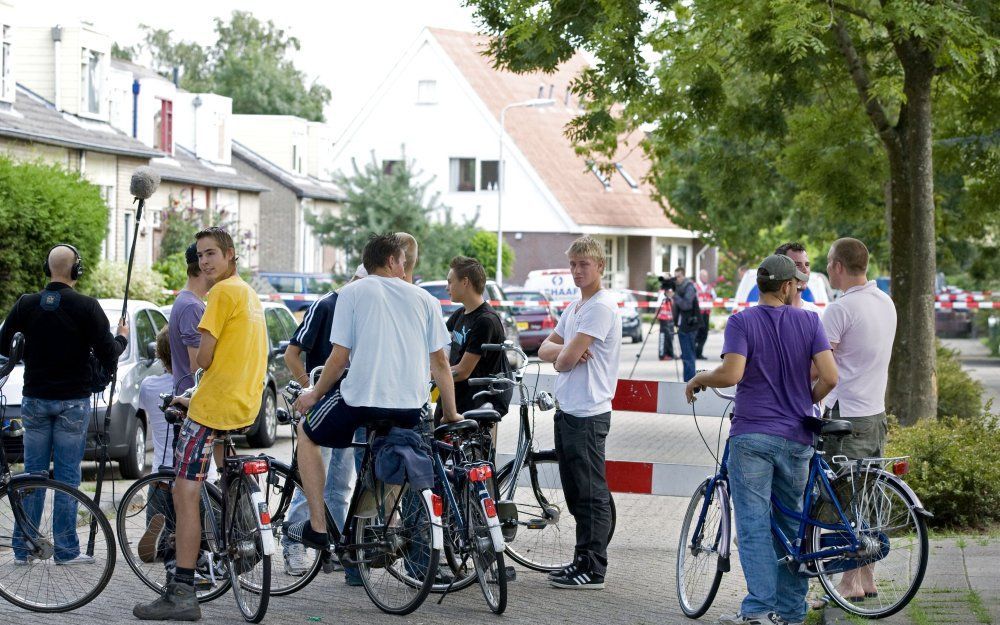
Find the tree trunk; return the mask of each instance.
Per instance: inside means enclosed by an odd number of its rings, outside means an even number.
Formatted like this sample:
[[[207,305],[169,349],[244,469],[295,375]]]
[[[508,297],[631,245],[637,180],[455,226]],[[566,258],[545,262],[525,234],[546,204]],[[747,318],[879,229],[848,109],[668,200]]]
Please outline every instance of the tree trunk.
[[[937,406],[936,355],[934,313],[934,290],[936,267],[935,213],[933,191],[931,90],[934,68],[930,54],[912,40],[900,46],[900,59],[903,63],[905,103],[900,114],[899,126],[902,148],[898,155],[889,154],[891,182],[891,264],[892,294],[896,305],[898,322],[891,363],[887,407],[903,425],[915,424],[919,419],[936,417]]]

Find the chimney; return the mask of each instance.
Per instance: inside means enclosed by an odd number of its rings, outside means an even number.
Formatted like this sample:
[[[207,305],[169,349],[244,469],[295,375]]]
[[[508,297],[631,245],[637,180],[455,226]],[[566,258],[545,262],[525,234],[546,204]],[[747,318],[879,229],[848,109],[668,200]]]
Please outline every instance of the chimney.
[[[544,96],[544,88],[545,88],[544,84],[540,84],[542,85],[539,85],[537,97],[538,99],[542,99]]]
[[[550,84],[549,89],[548,98],[551,99],[554,91],[554,84]]]
[[[172,69],[172,81],[175,86],[179,88],[179,67],[175,65]]]

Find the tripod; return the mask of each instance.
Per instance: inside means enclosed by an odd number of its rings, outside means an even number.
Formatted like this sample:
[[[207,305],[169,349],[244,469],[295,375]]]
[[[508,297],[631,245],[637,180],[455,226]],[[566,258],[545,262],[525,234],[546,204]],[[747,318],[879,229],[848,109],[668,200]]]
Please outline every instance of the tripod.
[[[654,318],[651,323],[651,327],[643,339],[629,375],[627,379],[632,379],[636,368],[640,360],[648,339],[658,324],[657,316],[666,299],[663,291],[660,291],[655,309]],[[671,347],[678,347],[678,351],[672,350],[675,354],[679,352],[679,346],[675,343],[676,333],[671,333]],[[678,359],[674,358],[675,375],[680,379],[680,372],[678,366]]]

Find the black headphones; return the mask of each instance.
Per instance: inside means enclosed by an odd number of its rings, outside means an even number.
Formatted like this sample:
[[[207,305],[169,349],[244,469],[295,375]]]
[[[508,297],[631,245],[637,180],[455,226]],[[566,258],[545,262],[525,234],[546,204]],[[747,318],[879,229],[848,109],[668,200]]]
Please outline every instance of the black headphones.
[[[75,257],[75,261],[71,268],[70,277],[73,280],[78,280],[84,272],[83,260],[78,250],[73,245],[60,243],[54,246],[46,253],[45,260],[43,264],[43,272],[48,277],[52,276],[51,268],[49,264],[48,258],[52,251],[59,247],[66,247],[73,251]]]

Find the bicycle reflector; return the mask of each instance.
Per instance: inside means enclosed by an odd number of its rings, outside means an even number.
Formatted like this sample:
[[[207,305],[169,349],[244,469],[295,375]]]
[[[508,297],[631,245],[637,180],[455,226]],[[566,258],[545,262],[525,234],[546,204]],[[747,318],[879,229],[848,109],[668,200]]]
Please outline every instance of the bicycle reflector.
[[[243,463],[243,473],[246,475],[255,475],[264,474],[269,472],[269,465],[267,459],[255,459],[251,460],[248,460]]]
[[[910,468],[908,460],[900,460],[893,463],[892,467],[892,471],[894,475],[898,476],[902,476],[908,473]]]
[[[443,501],[439,494],[432,494],[431,497],[433,514],[437,517],[441,517],[443,514]]]
[[[473,482],[482,482],[491,478],[493,474],[492,469],[489,465],[481,465],[470,469],[468,479]]]
[[[489,497],[483,498],[483,504],[487,517],[491,518],[495,518],[497,515],[495,504],[493,499]]]

